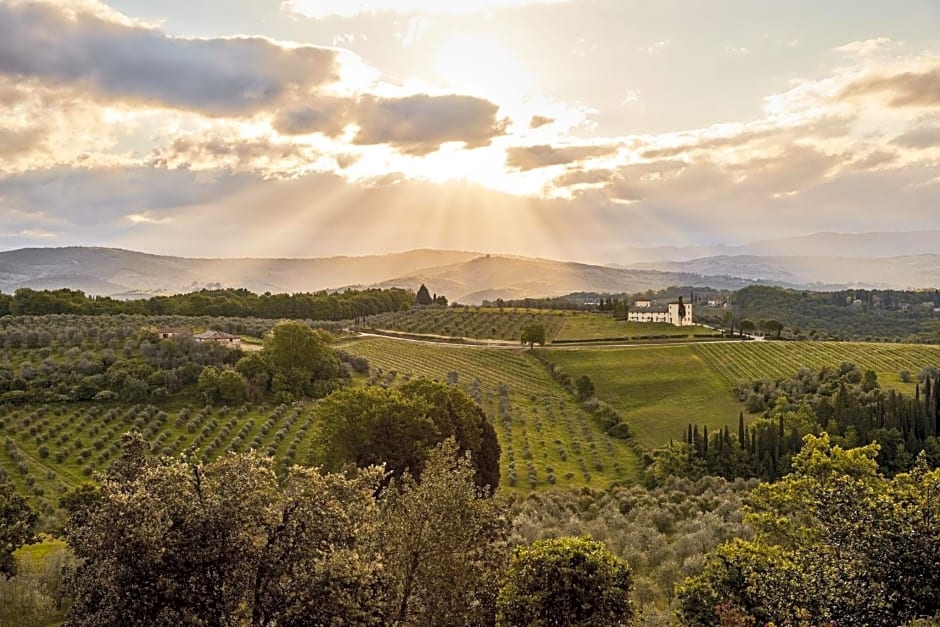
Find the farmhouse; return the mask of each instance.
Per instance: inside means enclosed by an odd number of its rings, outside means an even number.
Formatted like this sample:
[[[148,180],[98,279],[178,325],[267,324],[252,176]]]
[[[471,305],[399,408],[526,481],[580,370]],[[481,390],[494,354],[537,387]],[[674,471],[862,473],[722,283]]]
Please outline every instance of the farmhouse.
[[[187,328],[161,328],[157,330],[157,334],[160,339],[170,339],[174,337],[191,335],[191,331]]]
[[[685,304],[681,296],[678,301],[664,305],[654,305],[648,300],[637,300],[628,313],[628,320],[634,322],[652,323],[656,322],[672,324],[676,326],[693,326],[692,304]]]
[[[233,348],[239,348],[241,340],[239,336],[217,331],[210,330],[193,336],[193,339],[198,342],[213,342]]]

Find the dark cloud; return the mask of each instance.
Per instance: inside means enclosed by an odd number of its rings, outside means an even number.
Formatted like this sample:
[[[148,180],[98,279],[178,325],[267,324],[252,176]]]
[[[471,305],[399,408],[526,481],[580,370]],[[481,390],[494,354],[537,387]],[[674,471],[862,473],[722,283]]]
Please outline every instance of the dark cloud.
[[[889,76],[882,76],[863,79],[849,84],[842,92],[842,97],[851,97],[878,93],[890,95],[889,103],[895,107],[922,106],[940,106],[940,66],[924,72],[907,72]]]
[[[360,128],[352,142],[361,145],[390,144],[407,153],[421,155],[436,151],[443,142],[460,141],[472,148],[488,145],[494,137],[505,134],[507,121],[497,119],[498,105],[481,98],[463,95],[434,96],[426,94],[416,94],[398,98],[383,98],[367,95],[358,99],[320,98],[302,107],[286,110],[274,120],[274,128],[284,134],[320,133],[335,137],[349,124],[355,124]]]
[[[380,98],[366,95],[355,107],[354,118],[360,129],[353,141],[359,145],[390,144],[407,153],[419,155],[433,152],[444,142],[461,141],[471,148],[488,145],[493,138],[505,134],[508,121],[497,119],[498,106],[490,101],[476,97],[461,95],[430,96],[424,93],[400,98]]]
[[[291,135],[300,135],[314,133],[320,133],[332,137],[338,136],[349,122],[350,116],[350,110],[353,105],[353,101],[349,99],[335,98],[318,98],[313,102],[285,110],[274,119],[273,126],[279,133]]]
[[[920,127],[909,130],[893,139],[891,143],[895,145],[908,148],[923,149],[940,147],[940,127]]]
[[[0,73],[52,83],[82,86],[102,98],[142,102],[197,111],[214,116],[241,116],[268,109],[289,95],[305,95],[338,77],[336,51],[310,46],[284,47],[264,38],[252,37],[193,39],[171,37],[155,29],[110,21],[89,13],[66,14],[60,7],[42,3],[0,4]]]
[[[579,162],[593,158],[612,155],[618,150],[618,145],[582,146],[564,146],[556,147],[549,145],[535,145],[524,147],[514,147],[507,149],[507,166],[523,170],[528,170],[555,165]]]

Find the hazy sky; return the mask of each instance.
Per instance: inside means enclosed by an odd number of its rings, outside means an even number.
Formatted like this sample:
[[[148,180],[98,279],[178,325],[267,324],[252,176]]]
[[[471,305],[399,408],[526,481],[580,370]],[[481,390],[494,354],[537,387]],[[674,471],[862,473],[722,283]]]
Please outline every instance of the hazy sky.
[[[193,256],[313,256],[372,253],[425,247],[454,248],[613,263],[626,247],[749,241],[823,231],[855,231],[940,229],[940,4],[935,0],[659,0],[160,0],[62,0],[43,2],[0,0],[0,250],[24,246],[101,245]]]

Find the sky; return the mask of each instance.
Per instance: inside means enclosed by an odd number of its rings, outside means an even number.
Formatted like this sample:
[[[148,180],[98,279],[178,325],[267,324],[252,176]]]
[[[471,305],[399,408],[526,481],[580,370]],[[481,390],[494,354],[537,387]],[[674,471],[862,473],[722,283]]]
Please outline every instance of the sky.
[[[0,247],[95,245],[195,257],[312,257],[444,248],[615,264],[633,247],[735,244],[827,231],[858,232],[940,229],[940,4],[934,0],[657,0],[160,0],[0,0]]]

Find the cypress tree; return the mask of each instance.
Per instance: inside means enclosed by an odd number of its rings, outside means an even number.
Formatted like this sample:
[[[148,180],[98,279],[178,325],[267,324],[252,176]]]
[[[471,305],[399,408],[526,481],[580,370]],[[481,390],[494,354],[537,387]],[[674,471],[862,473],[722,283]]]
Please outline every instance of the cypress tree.
[[[738,438],[739,444],[742,448],[746,447],[746,432],[743,411],[739,412]]]
[[[703,425],[703,453],[708,453],[708,438],[709,440],[707,425]]]

